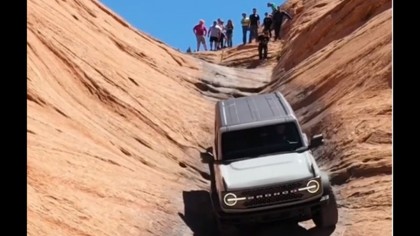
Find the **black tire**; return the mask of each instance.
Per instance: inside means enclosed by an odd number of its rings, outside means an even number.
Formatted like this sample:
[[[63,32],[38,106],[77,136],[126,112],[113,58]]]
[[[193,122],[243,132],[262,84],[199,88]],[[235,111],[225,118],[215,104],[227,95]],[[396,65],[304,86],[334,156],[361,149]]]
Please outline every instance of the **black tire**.
[[[217,223],[218,231],[220,236],[224,236],[237,235],[238,233],[238,227],[237,229],[236,225],[230,224],[219,219],[218,218]]]
[[[330,190],[329,195],[329,199],[327,204],[322,206],[319,212],[316,213],[313,217],[313,221],[317,227],[324,228],[334,227],[337,224],[338,220],[338,210],[334,192]]]

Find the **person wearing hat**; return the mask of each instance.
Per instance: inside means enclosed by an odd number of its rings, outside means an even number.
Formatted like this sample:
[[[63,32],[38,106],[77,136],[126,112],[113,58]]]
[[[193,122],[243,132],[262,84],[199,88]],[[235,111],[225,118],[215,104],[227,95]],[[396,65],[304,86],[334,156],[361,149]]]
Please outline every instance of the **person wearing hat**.
[[[273,15],[274,13],[277,9],[277,5],[271,2],[268,2],[267,5],[267,7],[271,8],[272,12]]]
[[[274,35],[274,40],[280,39],[281,25],[282,27],[283,20],[285,16],[288,20],[292,20],[292,18],[287,12],[282,10],[280,6],[278,6],[276,11],[273,15],[272,17],[273,21],[273,23],[272,23],[275,34]]]

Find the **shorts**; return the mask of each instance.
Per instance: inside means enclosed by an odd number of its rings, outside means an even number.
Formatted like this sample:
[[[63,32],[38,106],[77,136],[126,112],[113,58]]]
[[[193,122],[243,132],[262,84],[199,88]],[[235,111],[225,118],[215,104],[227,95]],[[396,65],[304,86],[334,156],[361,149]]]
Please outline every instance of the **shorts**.
[[[219,42],[218,37],[211,36],[209,40],[211,42],[218,42],[218,40]]]
[[[199,36],[201,35],[196,35],[197,43],[200,43],[205,44],[205,39],[204,35]]]

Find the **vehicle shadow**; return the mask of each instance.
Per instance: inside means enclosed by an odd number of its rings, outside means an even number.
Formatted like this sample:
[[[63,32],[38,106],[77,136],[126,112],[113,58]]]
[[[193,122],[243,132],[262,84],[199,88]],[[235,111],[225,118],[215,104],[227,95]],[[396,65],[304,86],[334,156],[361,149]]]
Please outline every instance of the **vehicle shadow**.
[[[218,233],[215,219],[213,215],[211,203],[208,191],[200,190],[197,191],[185,191],[181,194],[183,194],[184,206],[184,213],[178,213],[183,220],[193,233],[194,236],[211,236],[218,235]]]
[[[215,236],[219,235],[215,218],[213,214],[209,191],[198,190],[196,191],[183,191],[184,209],[184,213],[178,213],[183,220],[193,233],[194,236]],[[306,229],[294,222],[274,222],[272,223],[268,223],[256,225],[243,225],[239,227],[238,232],[234,235],[254,236],[258,235],[265,236],[276,236],[280,235],[295,236],[328,236],[332,234],[335,228],[323,229],[316,227],[310,229]]]

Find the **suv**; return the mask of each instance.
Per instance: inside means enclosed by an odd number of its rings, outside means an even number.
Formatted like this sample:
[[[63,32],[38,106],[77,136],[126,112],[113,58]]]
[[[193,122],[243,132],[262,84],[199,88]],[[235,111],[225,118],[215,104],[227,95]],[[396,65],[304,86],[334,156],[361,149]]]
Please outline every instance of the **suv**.
[[[336,225],[338,218],[337,204],[327,175],[320,170],[310,150],[324,143],[322,134],[314,135],[309,143],[306,134],[302,132],[301,128],[295,115],[289,104],[280,92],[228,99],[216,103],[215,136],[212,157],[210,172],[212,180],[211,197],[213,208],[221,231],[245,223],[255,223],[291,219],[302,221],[312,219],[317,227],[328,227]]]

